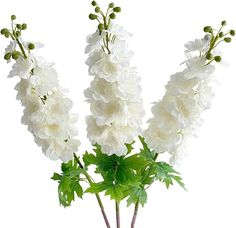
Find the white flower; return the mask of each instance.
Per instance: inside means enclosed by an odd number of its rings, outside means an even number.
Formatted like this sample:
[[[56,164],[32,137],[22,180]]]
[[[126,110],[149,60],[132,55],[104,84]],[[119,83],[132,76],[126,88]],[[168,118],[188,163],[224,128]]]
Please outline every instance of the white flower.
[[[131,54],[124,39],[127,38],[128,34],[124,29],[118,26],[112,25],[108,32],[110,37],[113,37],[109,45],[110,54],[105,53],[102,48],[102,44],[97,36],[97,33],[92,35],[89,40],[89,44],[86,50],[89,54],[88,60],[86,62],[89,67],[89,74],[95,76],[89,88],[85,91],[85,95],[89,103],[92,114],[87,117],[87,127],[88,137],[93,144],[98,143],[101,147],[103,153],[109,154],[115,154],[119,156],[124,155],[127,153],[126,143],[131,143],[140,132],[142,128],[140,128],[144,112],[142,106],[142,99],[140,98],[141,88],[139,84],[140,79],[134,68],[130,67],[130,60]]]
[[[44,47],[45,46],[41,43],[39,42],[27,41],[23,41],[21,38],[21,43],[22,43],[24,48],[27,50],[28,50],[28,48],[29,44],[33,43],[34,45],[34,49],[39,49]]]
[[[28,125],[28,129],[33,135],[36,143],[41,147],[44,154],[51,159],[55,160],[60,158],[63,162],[67,162],[73,158],[73,155],[77,150],[80,143],[74,137],[78,134],[76,124],[78,118],[76,114],[71,113],[71,111],[73,104],[71,100],[64,95],[59,85],[56,71],[53,66],[53,63],[49,63],[41,57],[30,54],[27,59],[19,58],[13,66],[13,69],[10,74],[12,76],[20,76],[20,81],[15,88],[17,91],[17,99],[20,100],[24,108],[24,114],[22,118],[22,124]]]
[[[171,154],[170,162],[177,163],[181,160],[186,143],[189,136],[195,136],[196,129],[201,123],[201,115],[202,111],[210,107],[211,101],[214,95],[212,89],[212,85],[213,79],[212,74],[215,68],[211,65],[206,65],[206,59],[202,56],[193,56],[187,55],[188,59],[185,61],[186,67],[183,71],[172,75],[170,80],[166,86],[166,92],[162,100],[154,105],[152,109],[153,117],[148,120],[149,125],[143,134],[147,143],[156,153],[167,152]],[[207,41],[203,40],[196,40],[193,42],[189,42],[187,46],[188,50],[202,50],[207,47]]]
[[[10,41],[10,43],[5,50],[5,54],[8,53],[13,53],[11,52],[15,51],[16,47],[16,42],[14,41]],[[11,61],[11,57],[8,61],[7,59],[7,63],[9,63]]]
[[[187,50],[184,51],[187,53],[195,51],[199,51],[203,53],[207,51],[209,49],[210,37],[211,36],[207,35],[204,38],[200,39],[196,39],[193,41],[189,41],[188,43],[184,45]]]
[[[20,56],[13,65],[11,70],[8,76],[9,77],[19,76],[20,78],[27,79],[31,76],[31,70],[35,67],[35,63],[31,57],[30,55],[26,60],[24,57]]]
[[[34,74],[30,77],[30,81],[32,85],[37,91],[37,93],[41,96],[46,95],[48,92],[56,90],[59,86],[59,82],[57,77],[57,73],[55,69],[53,67],[43,68],[36,66],[33,71]]]

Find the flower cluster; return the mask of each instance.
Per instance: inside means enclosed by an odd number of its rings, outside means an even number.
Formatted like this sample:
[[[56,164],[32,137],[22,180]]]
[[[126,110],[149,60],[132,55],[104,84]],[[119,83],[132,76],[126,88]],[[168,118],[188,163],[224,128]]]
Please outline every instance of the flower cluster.
[[[187,59],[184,63],[186,66],[184,70],[173,75],[166,86],[166,92],[162,100],[155,104],[152,108],[153,117],[148,120],[149,125],[143,134],[147,143],[156,153],[169,152],[171,155],[170,162],[177,163],[181,160],[186,144],[186,139],[190,136],[194,136],[197,128],[202,123],[201,116],[202,111],[210,108],[212,99],[214,95],[213,91],[213,87],[214,78],[213,74],[215,67],[210,64],[214,61],[217,62],[221,62],[221,56],[217,55],[216,47],[219,43],[224,42],[228,43],[232,41],[230,36],[235,36],[235,31],[231,30],[225,33],[222,30],[226,23],[226,21],[222,21],[220,29],[214,35],[214,30],[211,26],[207,26],[203,29],[206,34],[204,38],[188,42],[185,46],[186,50],[185,51]]]
[[[88,137],[93,144],[98,143],[101,147],[103,152],[107,154],[125,155],[127,152],[126,143],[131,143],[134,139],[141,131],[140,127],[144,111],[142,107],[142,99],[140,98],[141,88],[139,84],[140,80],[135,68],[130,66],[130,59],[132,55],[132,52],[128,50],[126,39],[131,35],[121,27],[110,21],[109,23],[109,27],[102,31],[98,29],[94,34],[90,35],[87,39],[88,45],[85,51],[90,54],[86,62],[89,67],[89,74],[95,77],[90,86],[85,92],[85,95],[89,103],[92,114],[87,117],[87,127]]]
[[[149,126],[144,132],[144,136],[149,146],[154,149],[157,153],[168,152],[172,155],[170,160],[175,163],[178,162],[182,155],[182,150],[185,145],[186,136],[187,137],[194,134],[196,128],[201,121],[200,115],[202,111],[209,108],[211,104],[211,101],[214,95],[212,88],[214,66],[210,65],[206,65],[207,61],[204,55],[198,56],[188,54],[194,51],[206,52],[209,47],[210,40],[208,36],[204,38],[189,42],[184,46],[188,49],[186,51],[187,60],[185,62],[186,67],[183,71],[172,75],[170,80],[166,86],[166,92],[162,100],[155,104],[152,108],[153,117],[148,120]]]
[[[36,143],[41,147],[44,154],[51,159],[55,160],[60,158],[63,162],[67,162],[73,158],[73,153],[76,152],[79,144],[78,140],[73,137],[77,135],[77,130],[75,125],[77,121],[77,115],[70,113],[73,104],[71,100],[64,95],[63,90],[59,85],[57,74],[52,63],[47,62],[45,59],[36,55],[31,52],[34,49],[43,47],[41,43],[23,42],[21,36],[21,31],[27,28],[27,24],[17,24],[13,30],[11,31],[5,28],[1,30],[1,33],[7,37],[11,37],[12,40],[6,49],[4,58],[9,62],[13,59],[15,60],[8,77],[18,76],[20,80],[15,88],[17,91],[17,98],[24,107],[24,113],[22,119],[22,123],[28,126],[28,130],[33,134]],[[12,15],[12,28],[15,24],[13,22],[16,16]],[[18,46],[20,50],[17,50]]]

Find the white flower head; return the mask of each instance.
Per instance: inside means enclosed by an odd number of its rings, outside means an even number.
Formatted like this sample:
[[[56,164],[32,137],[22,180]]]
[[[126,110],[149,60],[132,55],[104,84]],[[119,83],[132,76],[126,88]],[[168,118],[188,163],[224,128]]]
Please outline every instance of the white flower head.
[[[196,136],[195,132],[197,128],[201,123],[201,115],[202,111],[210,107],[212,99],[214,95],[212,88],[212,80],[215,67],[207,63],[205,56],[202,55],[194,56],[188,54],[185,62],[186,68],[181,72],[172,75],[170,80],[166,86],[166,92],[162,100],[154,105],[152,109],[153,117],[148,120],[149,125],[143,134],[147,143],[156,153],[167,152],[171,154],[170,163],[178,163],[182,157],[187,138],[191,136]],[[209,38],[208,36],[203,39],[190,42],[185,45],[187,49],[186,52],[199,51],[205,53],[209,47]]]
[[[186,49],[185,52],[187,53],[197,51],[204,53],[209,49],[210,39],[210,35],[206,35],[204,38],[200,39],[195,39],[194,41],[190,41],[184,45]]]
[[[88,40],[88,45],[85,52],[89,52],[89,56],[86,62],[89,67],[89,74],[95,77],[90,86],[85,92],[85,95],[90,105],[91,115],[87,117],[87,127],[88,137],[92,144],[98,143],[101,147],[103,153],[110,155],[115,154],[119,156],[124,155],[127,153],[126,143],[131,143],[134,139],[141,131],[141,124],[144,113],[142,106],[142,100],[140,96],[141,88],[139,84],[140,79],[134,68],[130,67],[130,59],[132,55],[125,40],[130,34],[128,33],[121,27],[112,23],[108,30],[101,34],[101,40],[98,33],[93,34]],[[103,37],[107,32],[110,39],[108,46],[110,53],[106,53],[104,48]]]

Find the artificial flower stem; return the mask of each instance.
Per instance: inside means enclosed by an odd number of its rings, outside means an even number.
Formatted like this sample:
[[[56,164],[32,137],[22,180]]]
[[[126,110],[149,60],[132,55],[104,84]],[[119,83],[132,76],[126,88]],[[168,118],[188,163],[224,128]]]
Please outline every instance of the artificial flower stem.
[[[139,201],[137,201],[135,205],[134,213],[133,216],[131,224],[131,228],[134,228],[135,226],[135,224],[138,212],[139,206]]]
[[[137,216],[139,208],[139,201],[138,199],[135,205],[134,211],[131,224],[131,228],[134,228],[135,226]],[[153,159],[155,162],[158,156],[158,153],[156,153],[153,158]]]
[[[16,38],[16,41],[22,53],[24,58],[27,59],[27,56],[24,49],[22,44],[20,42],[18,38]]]
[[[115,203],[116,207],[116,227],[119,228],[120,228],[120,213],[119,202],[116,201],[116,205]]]
[[[110,225],[106,214],[105,211],[102,201],[98,193],[95,193],[96,198],[102,213],[105,223],[107,228],[111,228],[111,226]],[[80,168],[83,169],[85,177],[86,177],[89,183],[89,184],[93,183],[92,179],[91,178],[87,172],[84,168],[84,167],[77,156],[76,155],[75,153],[74,156],[74,157]]]

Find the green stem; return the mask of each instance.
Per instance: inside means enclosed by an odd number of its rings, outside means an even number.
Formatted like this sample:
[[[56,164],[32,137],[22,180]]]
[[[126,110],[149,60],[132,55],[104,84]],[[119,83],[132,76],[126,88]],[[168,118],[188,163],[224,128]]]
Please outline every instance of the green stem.
[[[109,39],[108,32],[106,32],[106,36],[105,37],[106,41],[106,45],[105,46],[108,52],[109,55],[111,52],[109,48]],[[102,13],[104,23],[104,27],[106,31],[107,30],[109,26],[109,24],[107,22],[106,16],[103,14]]]
[[[136,221],[139,208],[139,201],[138,199],[135,205],[134,211],[131,224],[131,228],[134,228],[135,226]],[[153,159],[155,162],[158,156],[158,153],[156,153],[153,158]],[[144,168],[142,175],[143,177],[144,172],[146,168]],[[150,188],[150,185],[149,186]]]
[[[98,193],[95,194],[95,195],[100,208],[105,222],[107,228],[111,228],[111,226],[110,225],[106,214],[105,211],[102,201]],[[90,185],[91,183],[92,185],[93,181],[87,172],[84,168],[84,167],[77,156],[76,155],[74,152],[74,157],[80,168],[83,169],[85,177],[86,177]]]
[[[20,42],[18,38],[16,38],[16,41],[22,53],[24,58],[27,59],[27,56],[24,49],[22,44]]]
[[[115,207],[116,205],[116,227],[119,228],[120,228],[120,213],[119,202],[116,202]]]

